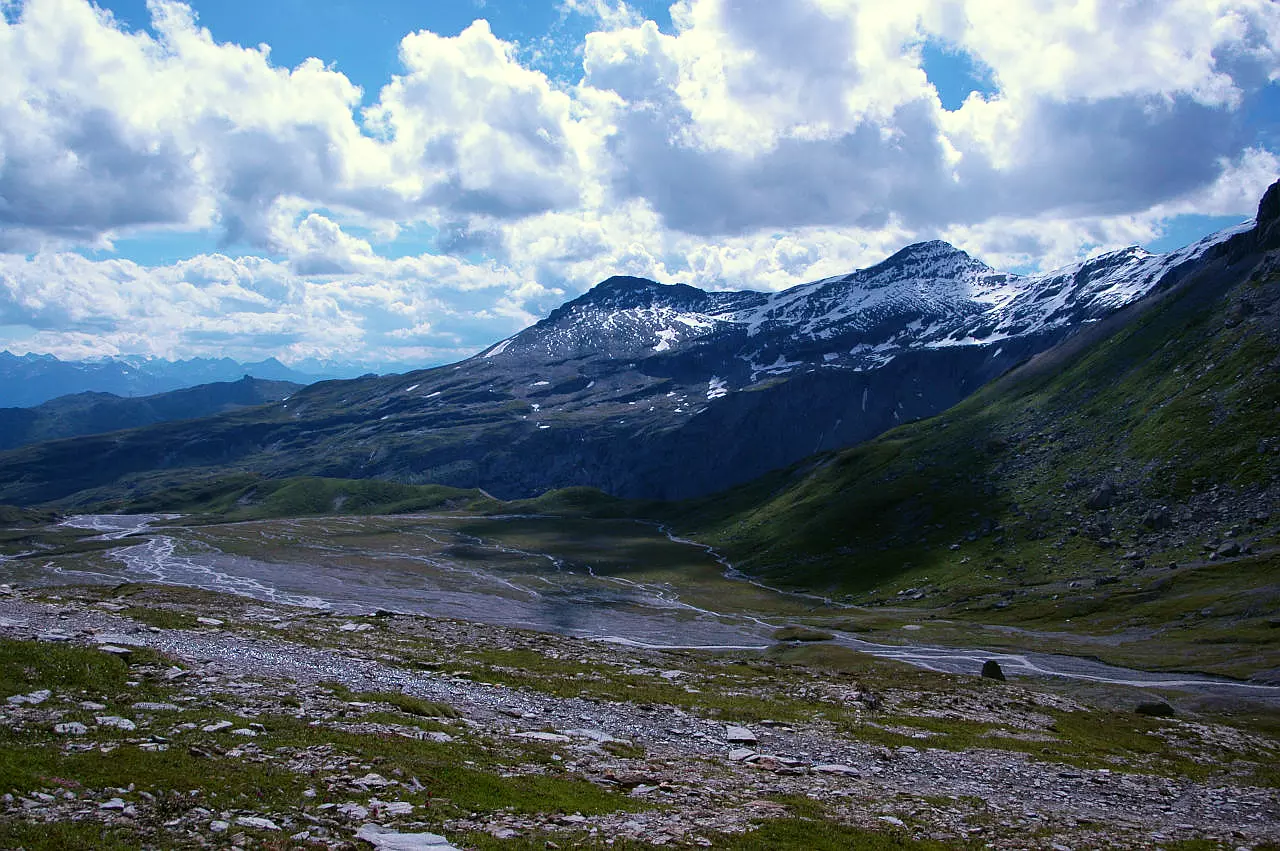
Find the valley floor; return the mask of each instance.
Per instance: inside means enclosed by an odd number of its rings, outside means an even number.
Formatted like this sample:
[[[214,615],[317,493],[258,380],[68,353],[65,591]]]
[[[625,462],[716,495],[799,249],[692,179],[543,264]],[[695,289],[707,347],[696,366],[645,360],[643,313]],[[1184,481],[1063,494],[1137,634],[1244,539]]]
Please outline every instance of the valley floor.
[[[294,848],[430,847],[384,833],[443,835],[457,848],[615,847],[826,848],[1280,848],[1280,727],[1273,707],[1236,702],[1192,716],[1148,717],[1132,710],[1151,693],[1119,689],[1087,696],[1063,682],[1004,682],[918,670],[831,645],[783,643],[765,652],[654,651],[457,620],[398,615],[358,617],[179,588],[126,585],[4,590],[0,606],[0,846],[29,848],[242,847]]]

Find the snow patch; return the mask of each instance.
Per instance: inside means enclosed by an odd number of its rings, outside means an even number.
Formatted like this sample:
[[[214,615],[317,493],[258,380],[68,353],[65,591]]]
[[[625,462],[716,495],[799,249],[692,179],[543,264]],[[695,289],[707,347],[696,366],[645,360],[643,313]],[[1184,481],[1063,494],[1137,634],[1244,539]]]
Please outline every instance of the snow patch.
[[[510,338],[497,344],[485,353],[482,357],[489,358],[502,354],[510,344],[514,338]]]
[[[655,352],[662,352],[671,350],[672,344],[678,340],[678,333],[670,329],[663,329],[656,332],[656,336],[659,338],[659,342],[651,349]]]
[[[712,376],[708,383],[708,389],[706,395],[707,400],[714,400],[728,395],[729,391],[724,380],[717,376]]]

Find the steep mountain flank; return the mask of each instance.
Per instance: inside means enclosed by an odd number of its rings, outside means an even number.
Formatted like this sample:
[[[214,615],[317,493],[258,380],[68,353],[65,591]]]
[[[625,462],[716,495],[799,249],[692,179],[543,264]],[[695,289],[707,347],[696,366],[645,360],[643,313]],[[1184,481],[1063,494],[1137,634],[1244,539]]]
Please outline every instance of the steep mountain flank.
[[[1117,629],[1175,621],[1199,642],[1273,642],[1280,576],[1280,230],[1280,183],[1264,197],[1256,227],[1219,245],[1180,281],[1039,355],[940,416],[903,426],[858,447],[827,455],[692,506],[683,504],[675,518],[683,531],[720,546],[739,567],[768,581],[849,594],[859,601],[947,608],[950,615],[1069,629]],[[1164,647],[1177,645],[1167,632]]]

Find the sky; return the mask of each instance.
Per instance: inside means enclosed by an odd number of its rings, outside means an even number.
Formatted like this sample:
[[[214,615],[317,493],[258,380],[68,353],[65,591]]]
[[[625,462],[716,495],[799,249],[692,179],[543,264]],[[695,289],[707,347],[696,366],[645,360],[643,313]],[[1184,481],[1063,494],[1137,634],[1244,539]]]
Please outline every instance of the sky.
[[[1280,5],[1272,0],[683,0],[449,0],[0,0],[0,349],[77,358],[130,354],[175,358],[218,356],[399,371],[462,359],[511,334],[614,273],[716,289],[774,290],[871,265],[909,243],[940,237],[1001,270],[1045,270],[1133,243],[1164,252],[1252,216],[1264,188],[1280,175]]]

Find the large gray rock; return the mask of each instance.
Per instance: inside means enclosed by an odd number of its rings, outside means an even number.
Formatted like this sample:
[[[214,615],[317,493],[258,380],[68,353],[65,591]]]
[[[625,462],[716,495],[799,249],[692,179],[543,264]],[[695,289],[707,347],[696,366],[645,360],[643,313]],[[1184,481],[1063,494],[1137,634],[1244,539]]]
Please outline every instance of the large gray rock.
[[[1169,513],[1167,509],[1163,507],[1157,507],[1146,512],[1141,519],[1141,523],[1146,527],[1153,530],[1162,530],[1171,528],[1173,524]]]
[[[1116,496],[1116,488],[1114,484],[1108,481],[1099,485],[1091,494],[1085,505],[1090,509],[1095,510],[1101,510],[1109,507],[1114,503]]]
[[[383,851],[463,851],[452,844],[443,836],[432,833],[400,833],[368,822],[356,833],[356,837]]]

